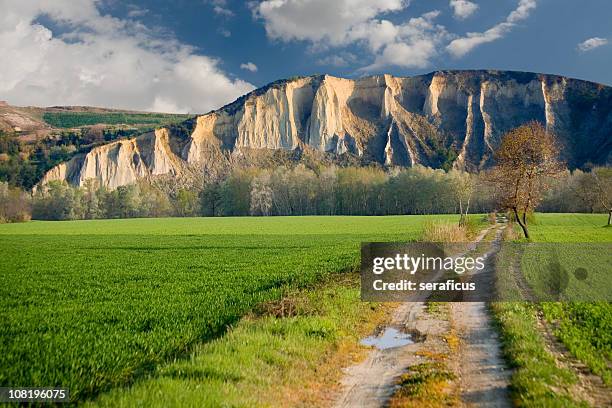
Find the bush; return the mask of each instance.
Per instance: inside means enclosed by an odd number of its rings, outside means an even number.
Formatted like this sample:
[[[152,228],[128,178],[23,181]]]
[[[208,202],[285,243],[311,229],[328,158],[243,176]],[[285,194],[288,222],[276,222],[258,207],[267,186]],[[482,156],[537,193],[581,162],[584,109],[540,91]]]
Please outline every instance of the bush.
[[[433,222],[429,221],[424,224],[422,236],[422,241],[429,242],[467,242],[469,234],[468,232],[469,226],[460,226],[454,223],[438,222]]]
[[[20,189],[9,187],[8,183],[4,182],[0,182],[0,223],[23,222],[30,220],[31,216],[30,201],[28,195]]]

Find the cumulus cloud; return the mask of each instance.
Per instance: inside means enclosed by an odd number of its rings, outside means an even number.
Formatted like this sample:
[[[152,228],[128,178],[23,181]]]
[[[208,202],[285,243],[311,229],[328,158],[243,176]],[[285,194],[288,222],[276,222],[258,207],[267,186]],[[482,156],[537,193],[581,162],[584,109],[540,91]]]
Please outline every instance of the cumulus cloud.
[[[151,29],[134,20],[117,18],[100,13],[97,0],[39,2],[32,0],[4,0],[0,17],[0,65],[2,72],[0,79],[0,98],[15,104],[28,105],[91,105],[170,112],[204,112],[220,106],[253,89],[252,85],[239,79],[233,79],[221,70],[219,60],[198,53],[191,47],[181,43],[167,33]],[[58,36],[50,28],[39,21],[42,16],[61,29]]]
[[[462,57],[477,47],[483,44],[492,42],[502,38],[514,28],[519,22],[528,18],[530,14],[537,6],[537,0],[520,0],[517,8],[510,13],[504,21],[481,33],[477,32],[468,33],[467,36],[455,39],[447,46],[447,50],[455,57]]]
[[[258,68],[257,65],[251,62],[247,62],[240,65],[240,68],[252,72],[257,72]]]
[[[453,10],[453,14],[455,18],[461,20],[465,19],[469,17],[476,12],[479,6],[477,4],[467,0],[450,0],[450,6]]]
[[[395,31],[394,36],[388,35],[387,41],[378,43],[375,36],[368,40],[373,50],[378,50],[377,45],[383,44],[376,56],[374,63],[361,69],[365,71],[373,71],[391,65],[408,68],[425,68],[431,64],[431,60],[437,55],[441,44],[450,37],[444,26],[435,24],[434,20],[439,16],[440,11],[431,11],[419,17],[410,19],[404,24],[393,26],[393,30],[387,28],[388,32]]]
[[[320,51],[332,47],[342,47],[354,44],[362,46],[373,55],[374,62],[360,70],[371,71],[390,65],[422,68],[430,65],[431,59],[437,55],[442,42],[450,37],[444,26],[436,24],[434,20],[439,16],[440,11],[433,11],[397,24],[384,17],[388,14],[403,10],[410,5],[408,0],[338,0],[331,2],[324,0],[267,0],[254,5],[254,15],[263,22],[269,38],[285,42],[294,41],[306,41],[311,43],[311,50]],[[350,62],[341,56],[336,55],[318,60],[337,66],[343,66]]]
[[[586,40],[578,44],[578,50],[582,52],[585,52],[593,50],[597,48],[605,45],[608,44],[608,40],[604,38],[597,37],[593,37]]]
[[[351,32],[357,29],[363,24],[371,23],[373,18],[382,13],[399,11],[406,7],[408,2],[401,0],[337,0],[333,1],[325,0],[266,0],[255,5],[254,12],[257,17],[263,20],[268,37],[282,41],[305,40],[316,42],[324,41],[332,45],[345,45],[352,41]]]

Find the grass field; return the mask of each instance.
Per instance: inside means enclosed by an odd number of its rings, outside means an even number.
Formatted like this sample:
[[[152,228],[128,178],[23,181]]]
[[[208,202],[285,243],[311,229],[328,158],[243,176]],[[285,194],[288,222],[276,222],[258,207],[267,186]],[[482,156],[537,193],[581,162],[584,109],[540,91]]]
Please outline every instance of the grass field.
[[[581,298],[590,293],[597,300],[609,289],[610,274],[609,254],[572,253],[574,247],[560,245],[559,262],[571,269],[572,257],[592,262],[586,266],[590,272],[589,283],[573,282],[571,276],[568,289],[564,296],[565,302],[547,302],[536,304],[521,302],[505,302],[494,304],[493,309],[501,330],[506,355],[515,368],[512,383],[515,399],[523,405],[544,406],[583,406],[581,399],[570,390],[577,381],[575,373],[558,365],[547,350],[544,339],[537,325],[536,315],[539,311],[554,329],[554,333],[565,345],[571,354],[586,364],[592,371],[601,376],[605,383],[611,386],[612,336],[612,306],[607,302],[571,302],[572,294],[579,294]],[[612,243],[612,229],[605,227],[606,215],[576,214],[537,214],[537,223],[530,228],[533,242],[568,243]],[[523,264],[525,277],[529,285],[536,293],[543,285],[544,275],[536,268],[537,246]],[[506,292],[506,298],[513,298],[511,292],[519,289],[506,279],[509,275],[501,274],[497,289]],[[506,271],[509,266],[501,263],[498,267]],[[543,255],[540,260],[540,266],[547,258]]]
[[[558,254],[560,264],[570,271],[569,284],[562,296],[566,302],[546,302],[541,305],[545,318],[555,327],[555,333],[573,355],[588,365],[591,370],[602,377],[605,383],[612,386],[612,305],[601,299],[609,299],[612,265],[610,261],[612,255],[608,245],[599,245],[595,243],[612,243],[612,228],[604,227],[607,216],[586,214],[566,215],[543,214],[538,217],[539,223],[534,229],[534,240],[538,242],[555,242],[560,243]],[[528,268],[527,279],[532,287],[537,288],[540,283],[538,279],[545,274],[538,274],[538,268]],[[580,267],[585,267],[589,276],[583,282],[574,278],[571,272]],[[580,245],[565,245],[565,243],[580,243]],[[597,302],[585,302],[585,300],[597,300]],[[582,245],[586,242],[596,245]]]
[[[310,285],[324,276],[356,267],[359,243],[366,240],[410,240],[418,237],[424,222],[433,219],[457,219],[453,216],[399,216],[395,217],[323,217],[144,219],[50,222],[0,225],[0,245],[2,249],[0,335],[3,351],[0,355],[0,385],[61,385],[70,388],[72,399],[84,400],[111,388],[125,385],[150,375],[159,367],[191,351],[196,344],[217,337],[258,304],[278,298],[289,289]]]

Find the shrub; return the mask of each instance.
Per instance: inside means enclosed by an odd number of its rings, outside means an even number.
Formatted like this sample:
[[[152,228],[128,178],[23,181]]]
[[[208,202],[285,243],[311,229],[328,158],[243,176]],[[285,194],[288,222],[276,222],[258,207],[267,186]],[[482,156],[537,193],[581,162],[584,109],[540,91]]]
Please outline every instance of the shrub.
[[[423,228],[422,241],[429,242],[464,242],[468,241],[468,232],[470,228],[469,226],[460,226],[454,223],[430,222],[426,222]]]

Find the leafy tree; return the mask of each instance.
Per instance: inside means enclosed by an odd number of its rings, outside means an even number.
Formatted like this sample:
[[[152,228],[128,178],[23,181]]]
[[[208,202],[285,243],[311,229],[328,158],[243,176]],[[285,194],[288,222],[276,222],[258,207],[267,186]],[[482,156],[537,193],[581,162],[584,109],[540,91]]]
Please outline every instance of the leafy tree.
[[[559,151],[552,134],[547,131],[539,122],[532,122],[512,130],[503,137],[501,144],[495,153],[495,165],[489,174],[489,179],[496,187],[497,200],[499,207],[512,211],[524,234],[525,238],[529,238],[527,214],[532,212],[538,206],[548,185],[550,178],[558,175],[562,168],[558,158]]]
[[[191,216],[195,215],[198,208],[198,200],[196,192],[185,189],[180,189],[177,194],[175,206],[177,215],[185,217],[186,216]]]
[[[221,198],[221,188],[220,183],[214,182],[206,185],[200,194],[200,202],[201,214],[204,216],[219,216],[223,215],[223,210]]]

